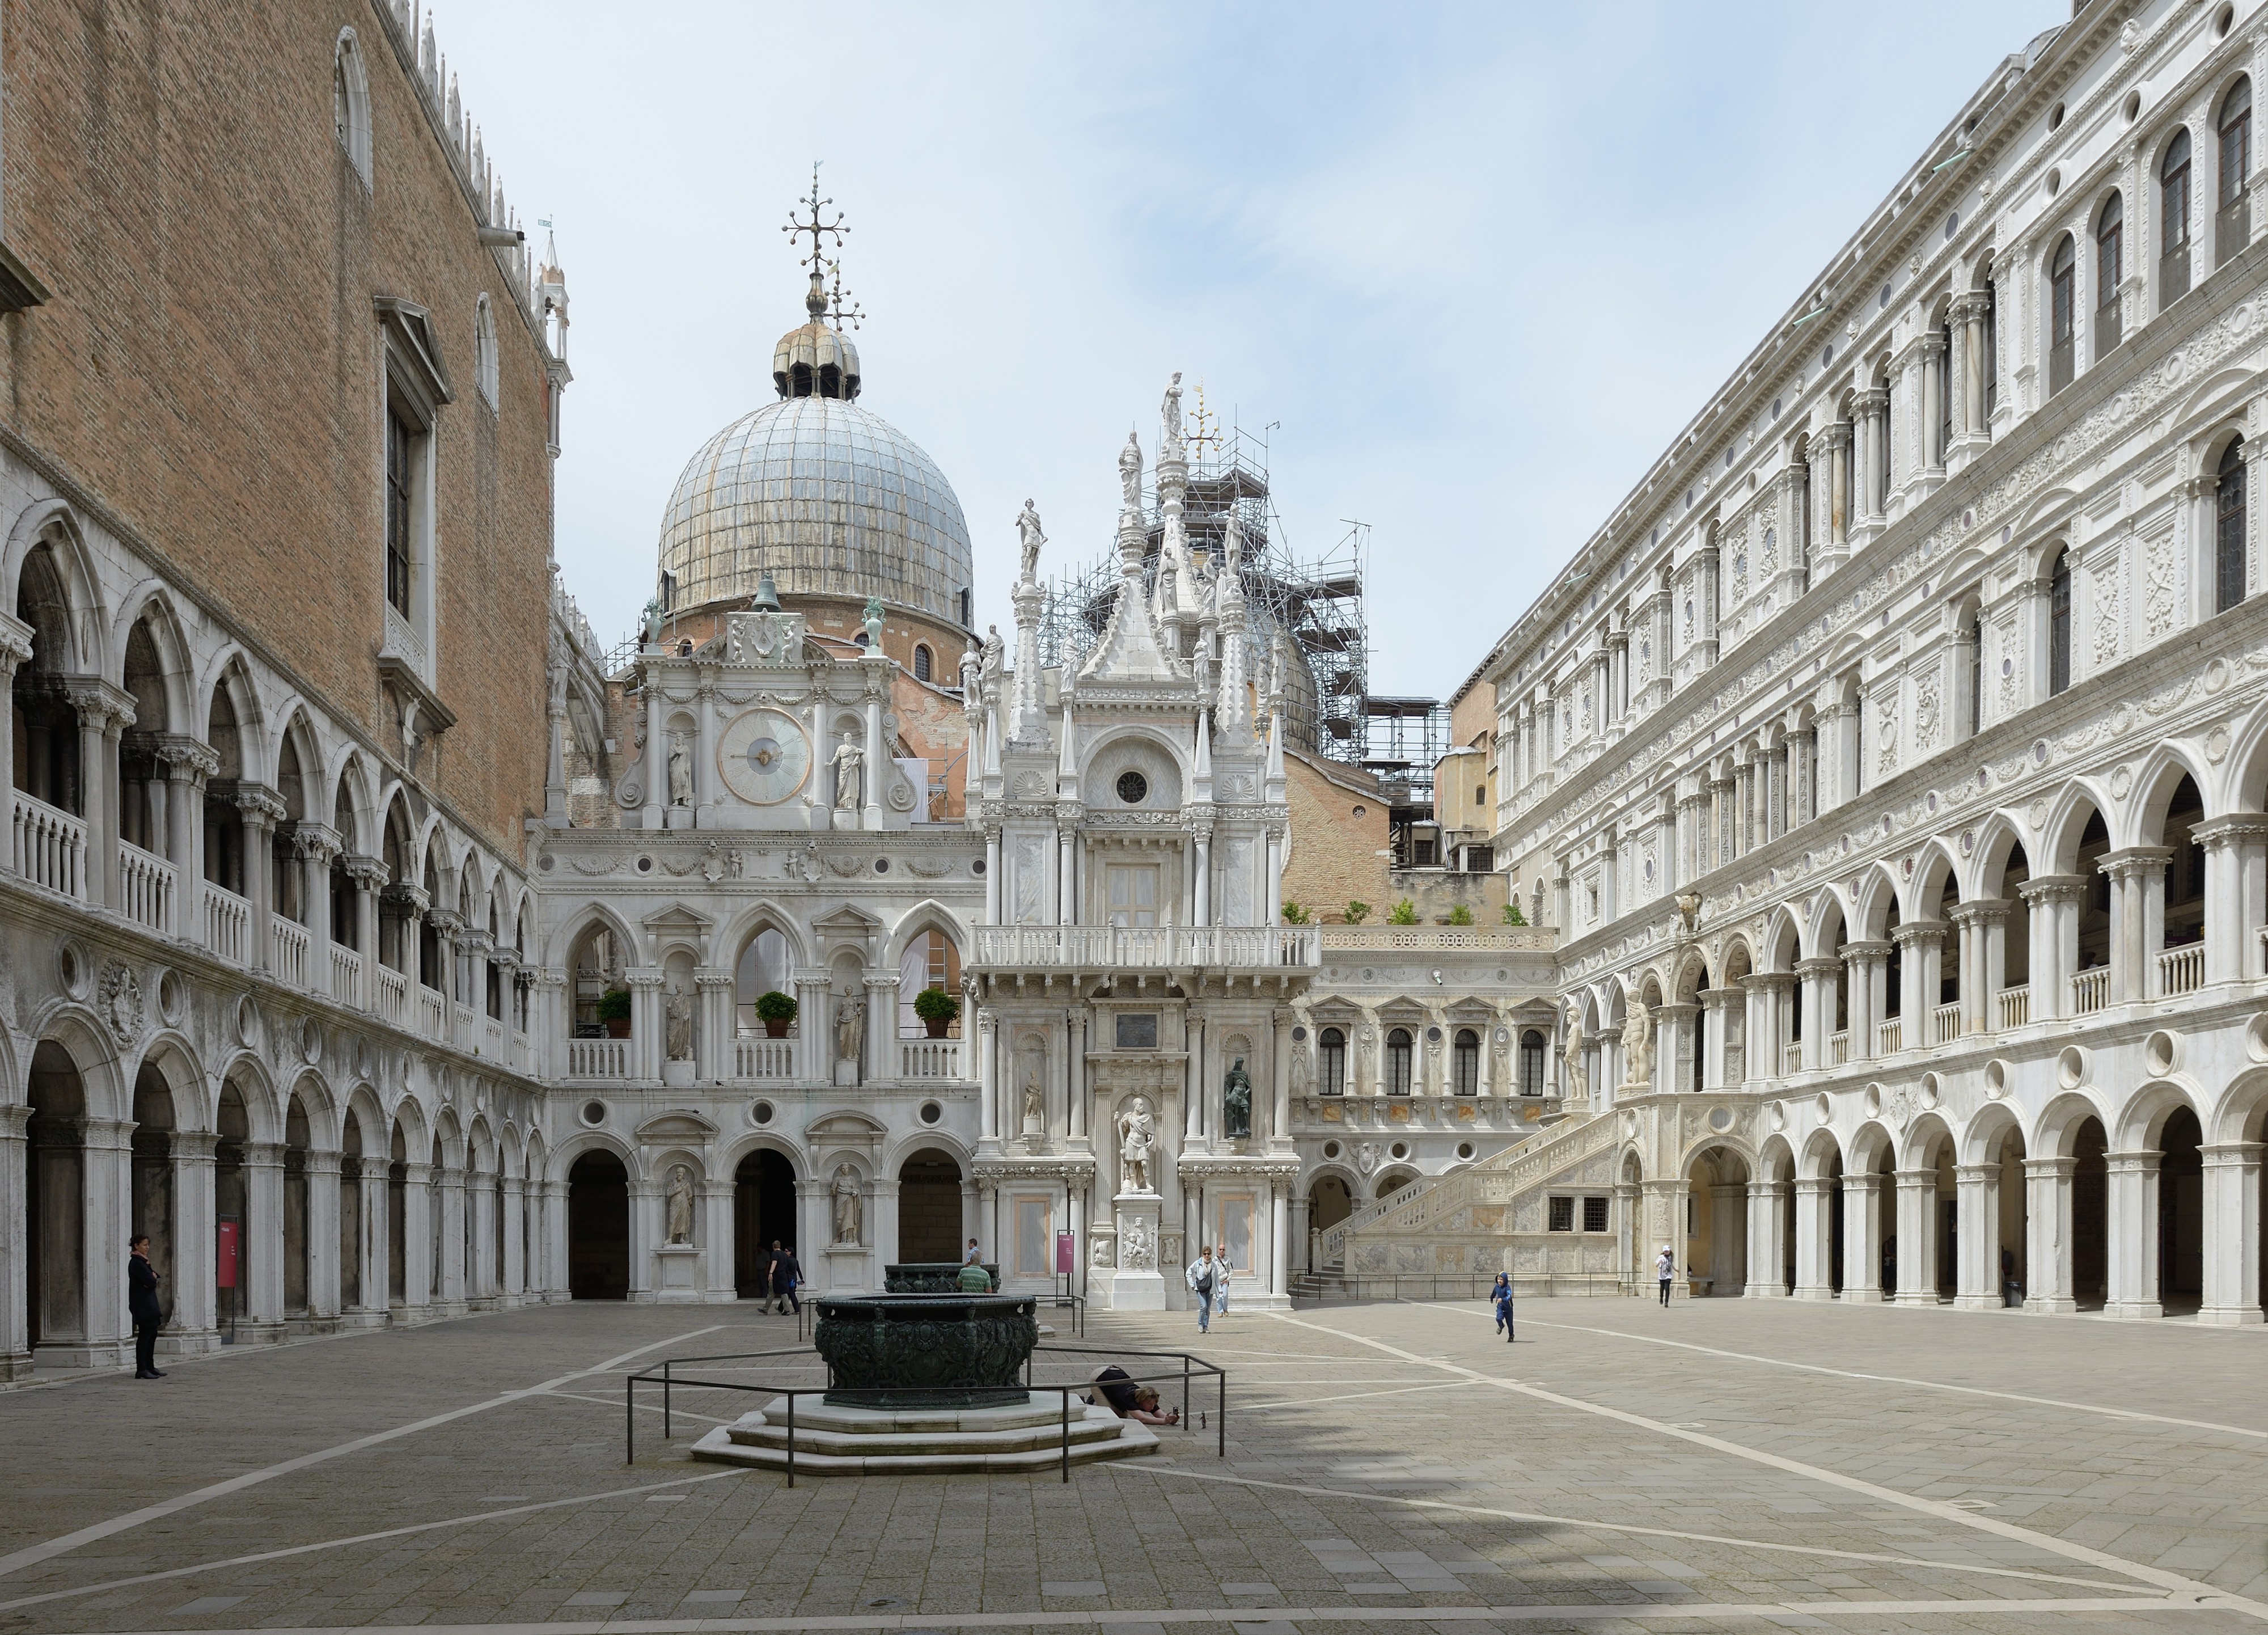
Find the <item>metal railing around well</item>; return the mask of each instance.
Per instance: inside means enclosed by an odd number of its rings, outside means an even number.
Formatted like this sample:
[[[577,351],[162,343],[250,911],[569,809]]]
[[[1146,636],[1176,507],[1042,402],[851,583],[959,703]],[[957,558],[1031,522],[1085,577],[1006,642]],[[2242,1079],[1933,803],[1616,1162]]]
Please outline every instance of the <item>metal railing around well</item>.
[[[680,1389],[762,1392],[786,1399],[786,1485],[793,1487],[796,1480],[796,1403],[799,1398],[823,1395],[831,1386],[782,1385],[771,1381],[707,1378],[679,1371],[696,1366],[721,1372],[747,1372],[749,1366],[792,1358],[807,1366],[821,1363],[815,1350],[799,1347],[766,1351],[666,1359],[659,1365],[630,1374],[625,1379],[625,1462],[635,1463],[637,1394],[640,1385],[661,1388],[664,1440],[674,1437],[674,1393]],[[1126,1359],[1166,1359],[1177,1366],[1127,1372],[1130,1385],[1182,1381],[1177,1423],[1186,1435],[1193,1427],[1192,1386],[1208,1378],[1215,1382],[1216,1398],[1211,1421],[1217,1438],[1217,1457],[1226,1457],[1226,1370],[1191,1353],[1094,1347],[1040,1345],[1026,1361],[1024,1387],[1031,1394],[1057,1394],[1060,1404],[1062,1482],[1069,1483],[1072,1397],[1093,1390],[1091,1380],[1063,1382],[1035,1381],[1033,1359],[1043,1355],[1103,1358],[1122,1366]]]

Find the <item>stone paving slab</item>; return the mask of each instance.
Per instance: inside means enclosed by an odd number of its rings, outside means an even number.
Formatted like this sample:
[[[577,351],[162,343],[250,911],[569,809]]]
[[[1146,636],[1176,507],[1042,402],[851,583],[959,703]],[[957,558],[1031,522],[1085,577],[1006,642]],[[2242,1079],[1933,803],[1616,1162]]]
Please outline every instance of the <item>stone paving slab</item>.
[[[1018,1477],[893,1477],[786,1486],[773,1472],[712,1471],[684,1457],[689,1440],[747,1406],[747,1393],[679,1389],[674,1442],[641,1410],[637,1462],[623,1463],[622,1373],[665,1357],[782,1344],[785,1326],[724,1308],[553,1307],[177,1364],[164,1383],[98,1377],[0,1396],[0,1630],[105,1631],[531,1625],[550,1630],[872,1617],[875,1628],[934,1628],[921,1619],[1012,1620],[1017,1630],[1287,1625],[1344,1632],[1490,1627],[1675,1630],[1800,1626],[1999,1630],[2257,1623],[2242,1611],[2176,1606],[2136,1573],[2153,1567],[2232,1596],[2268,1594],[2262,1521],[2268,1502],[2268,1405],[2257,1390],[2267,1337],[2195,1328],[1772,1302],[1524,1301],[1519,1345],[1497,1341],[1479,1306],[1374,1305],[1231,1315],[1201,1341],[1180,1316],[1096,1317],[1090,1344],[1195,1348],[1231,1369],[1226,1460],[1207,1431],[1167,1432],[1149,1464]],[[14,1554],[179,1496],[448,1413],[459,1416],[223,1492],[34,1561]],[[1951,1506],[1918,1511],[1827,1476]],[[2116,1560],[2074,1560],[2055,1547],[2084,1546]]]

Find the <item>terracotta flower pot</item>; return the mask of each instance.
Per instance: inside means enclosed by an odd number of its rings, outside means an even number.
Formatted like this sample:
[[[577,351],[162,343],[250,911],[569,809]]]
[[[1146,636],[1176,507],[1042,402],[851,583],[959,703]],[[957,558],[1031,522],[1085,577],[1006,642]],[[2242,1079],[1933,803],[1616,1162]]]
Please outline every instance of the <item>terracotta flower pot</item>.
[[[939,1039],[946,1037],[951,1023],[951,1019],[924,1019],[928,1038]]]
[[[628,1039],[630,1035],[630,1018],[608,1019],[605,1023],[608,1037],[612,1039]]]
[[[787,1037],[791,1024],[789,1020],[764,1019],[763,1023],[766,1038],[777,1039]]]

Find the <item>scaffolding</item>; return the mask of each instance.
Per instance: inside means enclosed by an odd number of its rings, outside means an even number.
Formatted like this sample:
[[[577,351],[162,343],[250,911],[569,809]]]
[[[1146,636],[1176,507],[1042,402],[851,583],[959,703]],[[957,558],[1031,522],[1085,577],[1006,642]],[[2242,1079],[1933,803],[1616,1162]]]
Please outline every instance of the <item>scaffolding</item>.
[[[1248,610],[1248,673],[1264,683],[1272,677],[1283,694],[1288,746],[1351,764],[1366,763],[1370,755],[1366,703],[1368,641],[1363,595],[1368,529],[1358,522],[1327,553],[1304,561],[1293,554],[1271,496],[1266,440],[1233,423],[1223,429],[1208,425],[1200,401],[1187,452],[1189,472],[1182,516],[1189,549],[1201,571],[1210,572],[1221,558],[1229,516],[1235,514],[1242,534],[1241,578]],[[1120,563],[1115,550],[1051,581],[1041,631],[1042,664],[1071,669],[1085,660],[1107,623],[1121,583]],[[1144,589],[1153,593],[1165,535],[1153,477],[1144,496],[1147,529]]]
[[[1377,777],[1396,808],[1410,808],[1410,814],[1423,819],[1432,816],[1434,766],[1451,747],[1449,708],[1435,698],[1373,696],[1364,697],[1364,752],[1360,763]]]

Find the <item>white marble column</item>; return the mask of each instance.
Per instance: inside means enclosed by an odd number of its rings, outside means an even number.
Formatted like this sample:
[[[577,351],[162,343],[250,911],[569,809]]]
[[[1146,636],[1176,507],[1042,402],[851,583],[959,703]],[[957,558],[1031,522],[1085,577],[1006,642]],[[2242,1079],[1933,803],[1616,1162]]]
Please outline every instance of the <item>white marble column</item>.
[[[1796,1198],[1795,1219],[1796,1280],[1793,1297],[1798,1300],[1823,1301],[1835,1298],[1830,1262],[1833,1240],[1834,1182],[1822,1177],[1803,1177],[1794,1182]]]
[[[2156,1150],[2107,1153],[2105,1230],[2107,1266],[2106,1316],[2128,1319],[2156,1318],[2164,1315],[2159,1282],[2159,1222],[2158,1195],[2161,1154]]]
[[[2026,1312],[2067,1315],[2076,1310],[2074,1294],[2073,1182],[2077,1160],[2070,1156],[2022,1160],[2028,1190],[2029,1232]]]
[[[1956,1307],[1973,1310],[1998,1309],[2004,1305],[1999,1269],[2000,1234],[1999,1163],[1956,1166]]]
[[[1849,1173],[1843,1179],[1845,1213],[1844,1257],[1842,1300],[1855,1303],[1881,1303],[1888,1294],[1881,1286],[1881,1263],[1884,1194],[1889,1188],[1891,1177],[1879,1173]]]
[[[242,1175],[247,1206],[242,1233],[239,1271],[244,1305],[239,1329],[239,1343],[272,1343],[283,1337],[285,1238],[284,1226],[284,1175],[282,1147],[272,1144],[247,1142],[242,1148]]]
[[[2202,1147],[2204,1194],[2204,1287],[2198,1322],[2208,1325],[2239,1326],[2262,1323],[2261,1277],[2262,1142],[2208,1143]]]

